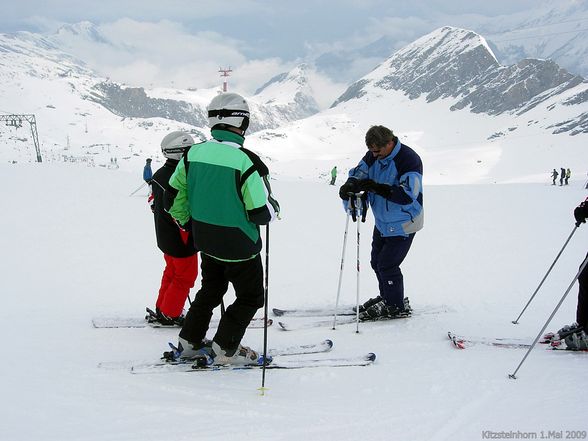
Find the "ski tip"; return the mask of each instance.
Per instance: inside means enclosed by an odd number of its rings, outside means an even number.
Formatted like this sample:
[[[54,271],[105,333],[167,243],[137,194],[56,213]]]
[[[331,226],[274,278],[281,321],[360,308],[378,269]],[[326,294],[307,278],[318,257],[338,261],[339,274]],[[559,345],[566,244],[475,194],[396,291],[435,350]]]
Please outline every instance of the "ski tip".
[[[366,355],[365,359],[372,362],[376,360],[376,354],[374,353],[370,353]]]
[[[275,308],[273,308],[272,311],[274,315],[279,316],[283,316],[284,314],[284,310],[279,309]]]
[[[286,323],[282,322],[278,322],[278,324],[280,328],[281,329],[285,331],[289,331],[290,330],[287,325]]]
[[[449,339],[455,348],[460,349],[464,349],[466,348],[465,343],[465,341],[459,338],[453,333],[449,331],[448,330],[447,335]]]
[[[268,318],[266,322],[266,323],[268,327],[272,325],[273,323],[273,319],[269,318]]]

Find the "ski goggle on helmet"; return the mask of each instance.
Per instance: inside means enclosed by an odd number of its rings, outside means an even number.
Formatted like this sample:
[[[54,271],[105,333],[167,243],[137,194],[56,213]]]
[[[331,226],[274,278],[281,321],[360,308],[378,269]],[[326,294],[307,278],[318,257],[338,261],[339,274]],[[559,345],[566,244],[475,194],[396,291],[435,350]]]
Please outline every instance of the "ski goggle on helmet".
[[[237,93],[221,93],[212,100],[208,107],[208,112],[209,126],[211,129],[219,125],[230,126],[246,131],[249,125],[250,114],[248,105],[245,99]]]
[[[170,133],[164,137],[161,143],[161,147],[162,153],[166,158],[171,159],[180,160],[183,154],[194,142],[193,138],[188,134],[184,132],[180,131],[175,131]]]

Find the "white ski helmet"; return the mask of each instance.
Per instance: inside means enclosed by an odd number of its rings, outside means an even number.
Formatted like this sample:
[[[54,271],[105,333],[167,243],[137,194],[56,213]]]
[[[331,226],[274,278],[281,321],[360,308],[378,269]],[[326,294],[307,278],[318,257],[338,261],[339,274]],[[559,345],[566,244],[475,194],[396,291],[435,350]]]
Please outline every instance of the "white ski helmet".
[[[211,129],[218,125],[223,125],[230,126],[246,131],[249,125],[249,107],[245,99],[241,96],[235,93],[222,93],[213,98],[207,109],[208,111],[209,125]]]
[[[175,131],[170,133],[164,137],[161,143],[161,149],[164,156],[169,159],[180,160],[182,156],[186,149],[190,147],[194,142],[193,138],[189,134],[185,132],[179,131]]]

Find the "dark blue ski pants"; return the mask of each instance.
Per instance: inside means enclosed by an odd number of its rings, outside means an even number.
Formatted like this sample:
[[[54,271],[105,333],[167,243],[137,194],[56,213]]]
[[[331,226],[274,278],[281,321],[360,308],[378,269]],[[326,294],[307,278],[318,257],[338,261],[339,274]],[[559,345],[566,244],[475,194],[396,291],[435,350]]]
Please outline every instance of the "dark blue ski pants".
[[[404,294],[403,277],[400,267],[410,248],[415,234],[412,234],[407,237],[399,236],[383,237],[376,227],[374,229],[372,242],[371,265],[376,274],[379,285],[380,296],[384,299],[389,306],[395,306],[402,309],[403,307]]]

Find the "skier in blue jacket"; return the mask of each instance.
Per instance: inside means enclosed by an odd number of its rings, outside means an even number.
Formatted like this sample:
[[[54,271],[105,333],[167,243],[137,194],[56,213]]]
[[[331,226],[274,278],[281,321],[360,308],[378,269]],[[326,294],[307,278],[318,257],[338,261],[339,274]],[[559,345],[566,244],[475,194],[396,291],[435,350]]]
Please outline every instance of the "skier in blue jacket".
[[[410,316],[411,310],[408,299],[404,297],[403,277],[400,267],[410,248],[416,232],[423,228],[423,221],[422,162],[418,154],[409,147],[401,143],[391,130],[383,126],[373,126],[366,132],[365,141],[368,151],[356,167],[350,170],[348,179],[341,187],[339,193],[344,202],[345,209],[349,210],[348,203],[351,194],[367,192],[367,201],[372,210],[375,220],[373,235],[371,257],[371,265],[377,276],[380,294],[360,306],[360,320],[379,320]]]
[[[143,170],[143,180],[148,184],[150,184],[153,176],[153,173],[151,167],[152,158],[146,158],[146,163]]]

